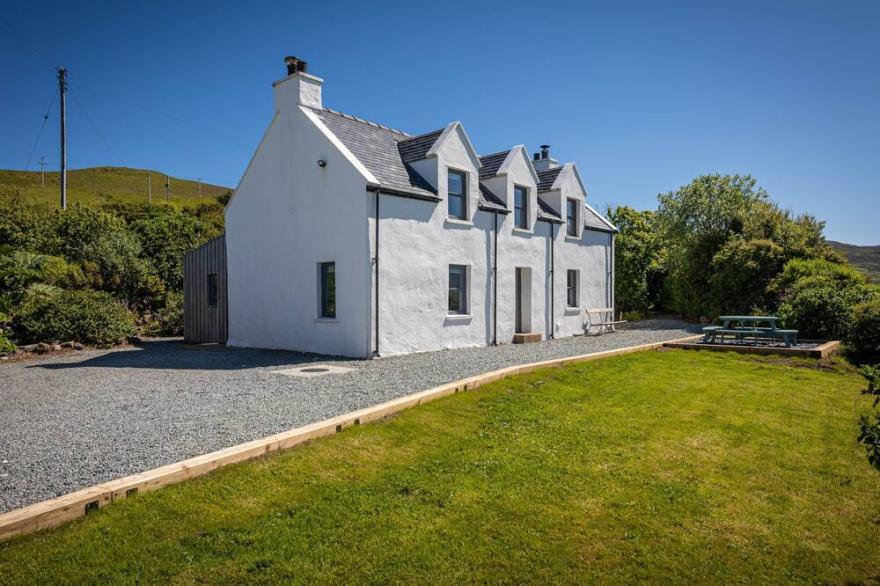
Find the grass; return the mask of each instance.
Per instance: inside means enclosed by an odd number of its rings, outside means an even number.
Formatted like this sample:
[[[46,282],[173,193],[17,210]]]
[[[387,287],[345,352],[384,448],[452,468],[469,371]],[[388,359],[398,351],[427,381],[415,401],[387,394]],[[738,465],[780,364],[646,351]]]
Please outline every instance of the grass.
[[[818,367],[807,360],[677,351],[634,354],[516,377],[419,407],[382,422],[354,428],[293,450],[223,469],[203,478],[124,501],[67,526],[0,545],[0,574],[6,583],[128,582],[215,583],[263,582],[637,582],[862,582],[880,578],[880,475],[870,467],[855,439],[858,414],[868,408],[860,378],[846,365]]]
[[[846,256],[850,263],[869,275],[874,283],[880,284],[880,245],[870,246],[861,246],[831,241],[831,245]]]
[[[151,178],[153,202],[165,202],[165,174],[153,171],[120,167],[96,167],[68,171],[68,204],[102,205],[116,203],[148,203],[148,174]],[[58,205],[59,195],[59,172],[49,172],[45,173],[45,187],[41,187],[40,172],[0,170],[0,200],[19,197],[28,202],[50,205]],[[171,203],[186,206],[217,202],[216,198],[231,191],[230,188],[202,183],[200,197],[198,182],[171,177]]]

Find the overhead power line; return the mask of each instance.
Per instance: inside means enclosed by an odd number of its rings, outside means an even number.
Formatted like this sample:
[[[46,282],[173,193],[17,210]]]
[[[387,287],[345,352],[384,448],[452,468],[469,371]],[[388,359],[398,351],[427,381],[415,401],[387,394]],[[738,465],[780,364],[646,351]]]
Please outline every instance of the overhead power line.
[[[52,108],[58,95],[58,88],[56,87],[45,114],[44,114],[42,122],[35,141],[26,162],[25,169],[29,169],[34,154],[38,146],[42,134],[45,128]]]

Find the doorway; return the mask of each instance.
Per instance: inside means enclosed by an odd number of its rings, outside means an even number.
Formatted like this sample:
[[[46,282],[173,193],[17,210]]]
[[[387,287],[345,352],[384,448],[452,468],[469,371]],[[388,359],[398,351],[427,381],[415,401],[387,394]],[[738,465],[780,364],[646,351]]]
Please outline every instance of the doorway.
[[[515,279],[515,333],[531,333],[531,269],[524,267],[517,267]]]

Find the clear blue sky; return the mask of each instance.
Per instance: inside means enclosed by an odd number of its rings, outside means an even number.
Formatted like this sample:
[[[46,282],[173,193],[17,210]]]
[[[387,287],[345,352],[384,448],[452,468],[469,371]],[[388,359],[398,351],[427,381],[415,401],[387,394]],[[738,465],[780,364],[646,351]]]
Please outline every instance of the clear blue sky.
[[[0,22],[0,168],[24,168],[55,86],[54,66],[64,64],[70,71],[70,167],[120,164],[235,186],[272,114],[271,82],[284,75],[283,56],[291,53],[309,61],[311,72],[324,78],[324,105],[418,134],[460,119],[481,154],[523,143],[532,151],[546,141],[557,158],[577,161],[595,206],[611,202],[654,209],[657,193],[675,189],[703,172],[750,173],[785,207],[826,219],[828,237],[858,244],[880,244],[880,5],[879,1],[593,2],[399,2],[284,2],[4,2]],[[54,107],[30,167],[42,156],[57,170],[57,113]]]

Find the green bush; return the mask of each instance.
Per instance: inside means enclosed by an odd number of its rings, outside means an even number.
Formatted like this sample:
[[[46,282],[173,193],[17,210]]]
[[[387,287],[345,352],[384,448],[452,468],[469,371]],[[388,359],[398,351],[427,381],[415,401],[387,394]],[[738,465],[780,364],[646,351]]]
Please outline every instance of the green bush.
[[[164,306],[153,313],[151,322],[148,326],[146,330],[150,335],[163,336],[181,336],[183,333],[183,294],[175,291],[169,291],[165,298]]]
[[[73,340],[100,346],[110,346],[134,332],[134,319],[118,300],[106,292],[87,290],[60,291],[53,295],[43,296],[25,303],[17,317],[16,329],[24,342],[44,342]]]
[[[14,352],[16,349],[16,345],[11,342],[6,335],[5,332],[0,331],[0,355],[8,354]]]
[[[847,344],[857,358],[871,361],[880,360],[880,293],[870,299],[854,306],[852,312],[852,319],[850,327],[845,338]]]

